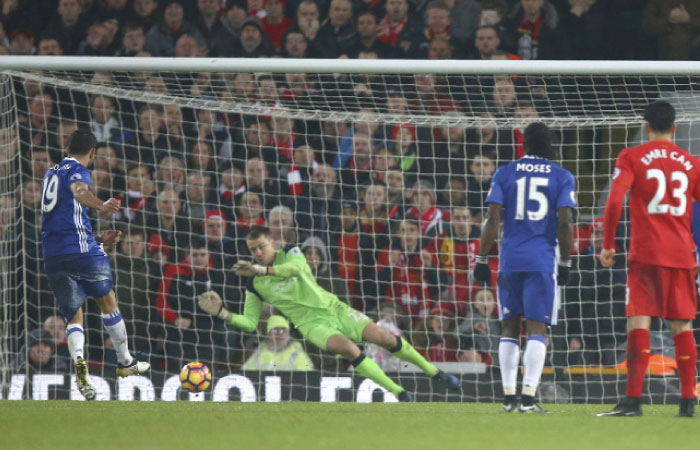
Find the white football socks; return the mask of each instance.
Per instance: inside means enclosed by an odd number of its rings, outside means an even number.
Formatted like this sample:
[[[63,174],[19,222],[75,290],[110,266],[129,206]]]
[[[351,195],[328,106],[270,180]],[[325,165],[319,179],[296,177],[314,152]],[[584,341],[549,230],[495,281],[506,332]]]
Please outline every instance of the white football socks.
[[[534,397],[540,380],[545,361],[546,353],[546,340],[543,336],[532,334],[528,339],[525,351],[523,357],[524,373],[522,394]]]
[[[69,351],[74,362],[77,362],[77,358],[84,358],[84,354],[85,332],[81,325],[73,323],[75,324],[69,324],[66,328],[66,338]]]
[[[517,372],[520,356],[520,347],[518,339],[510,338],[501,338],[499,344],[498,352],[499,356],[499,362],[504,395],[516,395],[517,379]]]
[[[133,359],[128,349],[128,344],[126,327],[122,317],[119,311],[115,310],[114,312],[102,315],[103,324],[111,339],[116,352],[119,363],[125,366],[131,364]]]

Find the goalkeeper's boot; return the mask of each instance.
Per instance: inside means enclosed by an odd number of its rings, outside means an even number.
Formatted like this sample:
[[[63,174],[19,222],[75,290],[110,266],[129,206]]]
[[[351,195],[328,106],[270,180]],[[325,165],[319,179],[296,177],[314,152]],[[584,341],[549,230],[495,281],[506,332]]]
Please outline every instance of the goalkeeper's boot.
[[[76,381],[77,387],[79,391],[83,396],[87,400],[94,400],[96,395],[95,389],[91,382],[86,361],[83,358],[79,357],[75,363],[76,375]]]
[[[695,406],[697,402],[694,398],[690,399],[685,398],[681,398],[681,401],[679,407],[679,411],[677,417],[695,417]]]
[[[641,398],[627,397],[622,401],[612,410],[610,412],[597,414],[597,416],[603,417],[604,416],[642,416],[641,402]]]
[[[399,402],[413,402],[414,398],[408,391],[404,390],[399,393],[398,398]]]
[[[538,404],[534,401],[534,397],[525,395],[521,395],[521,403],[518,408],[519,413],[547,414],[550,414],[550,411],[545,410]]]
[[[432,377],[433,383],[435,387],[444,389],[446,388],[452,390],[459,390],[461,386],[460,380],[456,377],[450,374],[448,374],[440,370],[437,374]]]
[[[136,358],[132,358],[132,362],[128,365],[117,364],[116,374],[121,377],[126,377],[132,375],[137,375],[142,374],[146,372],[150,369],[150,364],[146,362],[139,362]]]
[[[509,413],[518,409],[518,404],[516,395],[506,395],[504,399],[504,401],[500,411],[505,413]]]

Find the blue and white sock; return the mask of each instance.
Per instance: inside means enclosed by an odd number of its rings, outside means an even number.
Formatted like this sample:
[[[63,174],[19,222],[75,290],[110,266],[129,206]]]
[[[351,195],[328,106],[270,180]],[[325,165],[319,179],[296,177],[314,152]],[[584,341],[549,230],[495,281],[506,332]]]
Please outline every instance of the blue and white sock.
[[[520,347],[518,339],[510,338],[501,338],[499,344],[498,352],[499,356],[499,362],[504,395],[516,395],[517,379],[517,372],[520,356]]]
[[[66,338],[69,351],[74,362],[77,362],[77,358],[84,358],[84,354],[85,332],[81,325],[73,323],[75,324],[69,324],[66,328]]]
[[[119,363],[123,365],[130,365],[133,359],[128,349],[128,344],[126,327],[122,317],[119,311],[115,310],[114,312],[106,314],[102,314],[102,318],[103,324],[113,343]]]
[[[527,345],[523,357],[523,364],[525,369],[523,379],[523,384],[522,395],[534,396],[538,387],[545,361],[546,353],[546,339],[542,336],[532,334],[528,339]]]

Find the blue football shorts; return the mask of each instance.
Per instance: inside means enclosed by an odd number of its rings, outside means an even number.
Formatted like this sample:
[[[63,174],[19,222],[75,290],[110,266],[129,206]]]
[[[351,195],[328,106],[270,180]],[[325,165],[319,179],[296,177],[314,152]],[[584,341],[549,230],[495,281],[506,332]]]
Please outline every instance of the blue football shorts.
[[[551,325],[557,325],[559,302],[559,291],[556,279],[556,273],[536,272],[498,272],[498,312],[500,321],[515,316],[522,316],[528,319],[539,321]]]
[[[98,298],[106,295],[113,289],[112,276],[108,255],[97,255],[71,254],[46,259],[44,264],[50,286],[55,296],[60,311],[67,323],[72,319],[88,297]]]

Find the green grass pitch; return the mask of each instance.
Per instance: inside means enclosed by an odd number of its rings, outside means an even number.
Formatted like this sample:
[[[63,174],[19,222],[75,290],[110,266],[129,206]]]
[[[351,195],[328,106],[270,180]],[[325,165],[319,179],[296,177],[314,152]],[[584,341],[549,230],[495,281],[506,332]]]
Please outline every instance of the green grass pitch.
[[[0,401],[0,447],[7,449],[188,449],[206,450],[222,448],[240,450],[275,449],[331,450],[398,449],[402,450],[423,449],[616,449],[655,449],[692,448],[700,430],[699,419],[676,418],[677,406],[645,406],[643,418],[599,418],[594,414],[610,409],[611,405],[545,405],[554,413],[547,416],[498,413],[500,405],[479,403],[422,403],[402,404],[306,403],[118,402],[76,402],[56,401]]]

